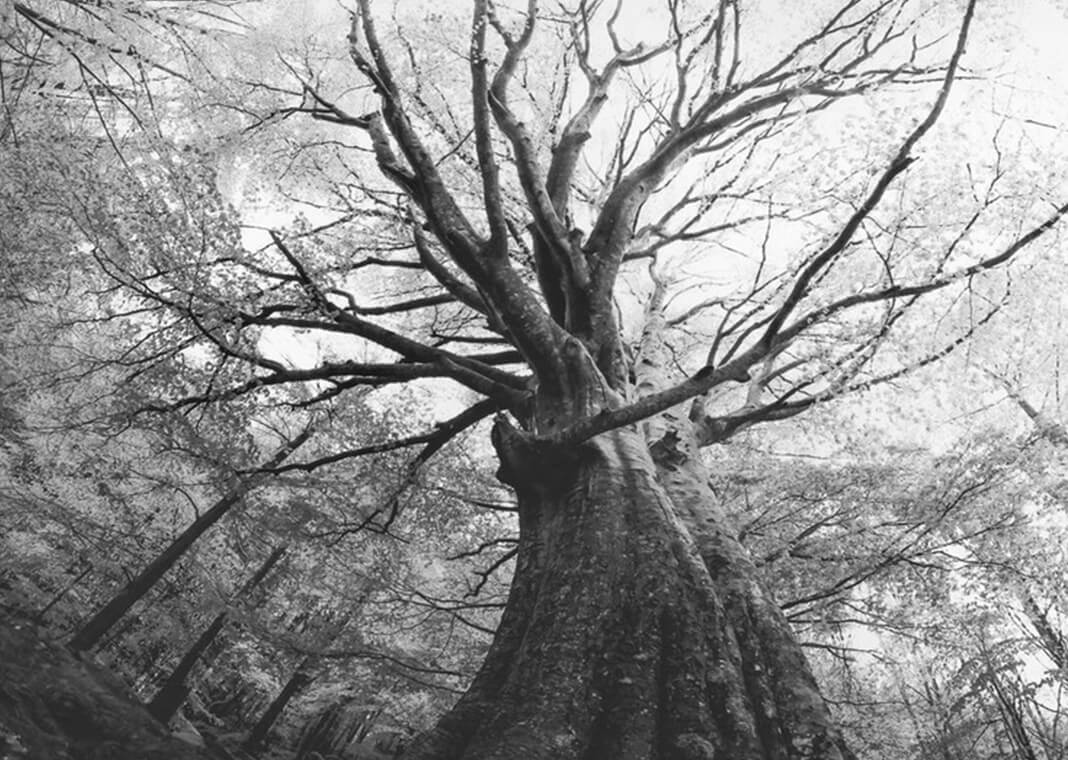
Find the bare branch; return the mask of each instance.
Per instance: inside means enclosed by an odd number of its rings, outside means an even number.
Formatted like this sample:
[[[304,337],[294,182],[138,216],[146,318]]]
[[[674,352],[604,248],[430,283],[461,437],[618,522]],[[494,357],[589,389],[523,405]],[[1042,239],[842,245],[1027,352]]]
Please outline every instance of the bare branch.
[[[918,142],[934,125],[943,110],[951,89],[967,39],[976,4],[976,0],[971,0],[966,8],[954,51],[950,59],[940,91],[929,113],[906,138],[868,196],[846,223],[830,245],[811,261],[795,282],[785,301],[772,319],[762,339],[763,343],[770,348],[785,321],[807,293],[812,281],[832,263],[851,241],[865,218],[874,210],[891,184],[915,160],[910,154]]]

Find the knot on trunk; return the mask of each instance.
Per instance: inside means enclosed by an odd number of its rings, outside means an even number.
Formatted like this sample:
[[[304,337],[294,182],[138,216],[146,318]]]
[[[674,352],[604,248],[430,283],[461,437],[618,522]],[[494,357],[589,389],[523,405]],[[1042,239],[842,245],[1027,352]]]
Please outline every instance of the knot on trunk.
[[[500,464],[496,474],[499,480],[519,491],[553,492],[571,482],[580,465],[582,446],[566,446],[539,439],[516,428],[504,416],[497,416],[491,435],[494,446],[498,453]]]
[[[668,430],[662,437],[650,445],[649,452],[655,464],[666,469],[674,469],[689,459],[687,452],[683,449],[680,435],[675,430]]]
[[[675,740],[675,746],[681,760],[717,760],[718,755],[714,744],[708,740],[694,733],[684,733]]]

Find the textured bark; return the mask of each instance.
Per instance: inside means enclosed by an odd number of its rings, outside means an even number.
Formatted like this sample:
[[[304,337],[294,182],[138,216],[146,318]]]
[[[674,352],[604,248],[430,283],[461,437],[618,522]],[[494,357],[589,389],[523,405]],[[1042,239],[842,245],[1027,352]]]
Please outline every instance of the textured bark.
[[[832,760],[850,757],[831,722],[799,648],[772,599],[764,593],[741,547],[711,519],[694,520],[695,500],[703,494],[674,485],[675,496],[659,481],[668,471],[654,462],[644,438],[634,430],[615,431],[570,451],[527,450],[505,431],[498,430],[497,442],[502,458],[502,478],[514,486],[519,497],[521,531],[517,569],[507,607],[486,663],[465,696],[435,729],[415,741],[405,758],[634,758],[723,759],[818,758]],[[698,541],[686,522],[700,529]]]

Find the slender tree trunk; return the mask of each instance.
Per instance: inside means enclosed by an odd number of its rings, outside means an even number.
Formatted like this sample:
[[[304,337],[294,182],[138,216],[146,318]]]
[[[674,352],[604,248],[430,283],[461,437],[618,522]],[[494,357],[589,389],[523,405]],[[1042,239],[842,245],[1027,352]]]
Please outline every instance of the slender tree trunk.
[[[252,753],[258,752],[263,746],[270,730],[290,701],[302,691],[315,679],[311,671],[313,666],[313,657],[304,657],[297,669],[265,711],[259,720],[252,729],[242,746],[245,751]]]
[[[324,756],[341,756],[353,741],[363,741],[380,712],[362,709],[358,712],[351,710],[350,703],[342,702],[334,704],[308,721],[302,733],[295,755],[295,760],[303,760],[315,753]]]
[[[295,755],[296,760],[302,760],[313,752],[321,755],[322,753],[335,754],[347,744],[348,731],[344,737],[338,737],[338,727],[341,720],[343,705],[335,704],[311,719],[302,732]]]
[[[36,615],[34,619],[37,624],[42,623],[48,612],[57,604],[87,576],[93,569],[91,565],[85,568],[78,576],[69,582],[58,592],[54,596]]]
[[[774,600],[762,589],[754,567],[696,485],[701,476],[694,460],[664,452],[655,463],[644,436],[629,428],[602,435],[569,451],[537,449],[499,423],[494,436],[502,462],[500,475],[516,489],[519,501],[520,541],[516,572],[506,609],[487,659],[468,692],[434,729],[415,740],[405,758],[524,758],[645,760],[652,758],[759,760],[798,758],[833,760],[852,757],[832,723],[800,649]]]
[[[149,712],[162,723],[168,723],[185,700],[189,692],[186,680],[203,653],[214,641],[225,625],[228,615],[225,611],[218,614],[209,626],[201,634],[193,645],[186,653],[147,707]]]
[[[129,609],[147,593],[202,535],[237,504],[241,502],[250,491],[263,482],[263,473],[244,477],[233,489],[202,514],[120,591],[93,615],[70,641],[67,646],[75,652],[85,651],[96,645],[112,626],[122,618]],[[260,469],[269,470],[282,462],[311,436],[313,431],[310,426],[288,442],[269,460],[262,465]]]
[[[186,680],[206,650],[211,646],[223,629],[228,618],[228,610],[224,610],[216,616],[212,622],[201,634],[169,675],[164,684],[148,706],[149,712],[161,722],[168,723],[185,700],[189,692]],[[275,549],[261,565],[252,578],[246,583],[238,594],[239,598],[247,595],[253,591],[285,553],[287,547],[283,546]]]
[[[1030,739],[1027,723],[1019,708],[1018,697],[1005,687],[992,665],[988,661],[987,666],[987,687],[997,705],[1005,732],[1013,751],[1014,756],[1023,760],[1039,760]]]
[[[1024,598],[1025,610],[1037,633],[1039,641],[1043,649],[1055,664],[1062,678],[1068,675],[1068,649],[1066,649],[1064,637],[1053,628],[1046,613],[1040,607],[1031,593],[1025,591]]]

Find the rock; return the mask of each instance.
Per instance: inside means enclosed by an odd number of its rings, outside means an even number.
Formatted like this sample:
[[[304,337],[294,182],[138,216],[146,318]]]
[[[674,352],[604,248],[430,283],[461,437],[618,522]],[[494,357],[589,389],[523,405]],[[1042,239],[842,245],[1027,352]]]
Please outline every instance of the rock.
[[[156,721],[114,674],[99,666],[75,657],[61,643],[48,640],[43,630],[25,620],[0,619],[0,757],[4,760],[104,760],[143,760],[150,757],[156,760],[208,760],[212,756],[199,747],[193,746],[170,735],[167,729]]]

